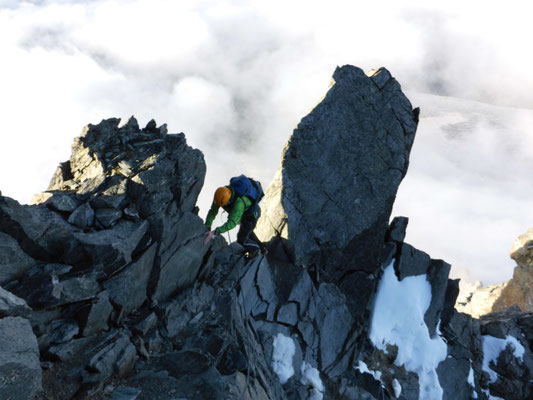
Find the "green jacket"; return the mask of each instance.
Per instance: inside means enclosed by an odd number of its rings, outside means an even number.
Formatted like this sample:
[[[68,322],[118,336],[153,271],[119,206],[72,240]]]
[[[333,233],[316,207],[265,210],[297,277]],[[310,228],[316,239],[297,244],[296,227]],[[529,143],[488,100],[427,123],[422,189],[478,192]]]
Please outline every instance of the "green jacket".
[[[240,222],[244,213],[253,205],[253,201],[246,196],[240,197],[236,196],[234,190],[228,185],[232,193],[230,200],[227,205],[222,207],[229,214],[227,222],[216,229],[216,233],[221,234],[226,232],[237,226]],[[213,222],[218,213],[220,207],[213,201],[212,205],[206,217],[206,224],[210,229]]]

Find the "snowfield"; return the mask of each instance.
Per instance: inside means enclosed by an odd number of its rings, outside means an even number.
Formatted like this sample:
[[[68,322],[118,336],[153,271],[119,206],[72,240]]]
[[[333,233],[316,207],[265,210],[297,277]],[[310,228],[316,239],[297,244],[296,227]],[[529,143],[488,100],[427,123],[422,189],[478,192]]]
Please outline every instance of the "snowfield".
[[[426,275],[407,277],[400,281],[396,277],[393,265],[394,261],[386,268],[378,286],[374,308],[372,313],[369,337],[375,347],[386,352],[387,343],[398,347],[398,355],[394,364],[400,366],[404,365],[407,370],[418,374],[420,387],[420,399],[442,399],[443,391],[440,385],[436,371],[438,364],[445,359],[447,352],[447,346],[440,336],[430,337],[428,329],[424,321],[424,315],[431,302],[431,288],[429,283],[426,279]]]

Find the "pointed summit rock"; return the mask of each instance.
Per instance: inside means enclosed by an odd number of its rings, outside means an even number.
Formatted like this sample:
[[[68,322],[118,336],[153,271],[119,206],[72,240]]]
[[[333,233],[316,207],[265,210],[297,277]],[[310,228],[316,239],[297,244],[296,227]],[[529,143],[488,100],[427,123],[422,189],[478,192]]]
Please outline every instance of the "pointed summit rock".
[[[373,272],[379,265],[379,258],[397,189],[407,170],[410,150],[413,143],[418,121],[418,109],[414,109],[397,82],[386,69],[382,68],[368,76],[359,68],[347,65],[336,69],[331,87],[323,99],[297,126],[284,149],[280,167],[267,191],[263,205],[264,215],[257,226],[261,239],[274,241],[270,245],[282,245],[290,260],[298,265],[319,266],[333,279],[338,279],[346,273],[346,264],[358,270]]]

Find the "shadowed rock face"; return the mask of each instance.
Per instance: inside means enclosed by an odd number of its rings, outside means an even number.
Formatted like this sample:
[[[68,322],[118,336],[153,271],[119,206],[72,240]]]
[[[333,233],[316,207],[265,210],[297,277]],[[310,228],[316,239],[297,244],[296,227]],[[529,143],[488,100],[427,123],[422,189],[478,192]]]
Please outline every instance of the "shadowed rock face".
[[[350,270],[373,272],[379,267],[381,247],[398,187],[407,170],[409,154],[414,138],[418,120],[418,110],[413,110],[410,103],[401,91],[400,86],[386,69],[381,69],[369,77],[361,69],[345,65],[334,72],[332,85],[325,97],[298,125],[284,148],[280,167],[266,193],[263,217],[258,226],[261,238],[282,243],[290,258],[297,265],[317,265],[323,268],[332,279],[338,280]]]
[[[228,246],[221,235],[205,246],[202,239],[207,229],[196,213],[195,202],[206,173],[202,153],[187,146],[183,134],[171,135],[151,121],[141,130],[133,117],[122,127],[116,118],[88,126],[74,142],[71,160],[60,164],[47,192],[37,195],[29,207],[0,195],[0,349],[0,381],[0,397],[46,400],[87,399],[216,399],[285,400],[332,399],[353,400],[425,399],[418,374],[397,363],[398,347],[389,344],[386,351],[375,348],[368,336],[378,284],[385,267],[392,265],[397,280],[420,278],[431,297],[420,325],[431,339],[445,338],[448,356],[434,369],[445,400],[487,399],[488,395],[515,399],[531,398],[533,315],[513,310],[476,320],[453,309],[459,282],[447,279],[451,267],[404,242],[408,218],[398,217],[389,222],[393,198],[407,167],[418,116],[385,68],[369,77],[355,67],[345,66],[336,70],[335,83],[321,103],[300,124],[283,153],[282,166],[268,191],[262,228],[272,240],[270,254],[247,260],[237,242]],[[490,365],[493,375],[483,371],[483,340],[489,335],[524,347],[522,359],[509,346]],[[288,377],[282,386],[278,374],[282,369]],[[366,372],[360,361],[375,373]]]

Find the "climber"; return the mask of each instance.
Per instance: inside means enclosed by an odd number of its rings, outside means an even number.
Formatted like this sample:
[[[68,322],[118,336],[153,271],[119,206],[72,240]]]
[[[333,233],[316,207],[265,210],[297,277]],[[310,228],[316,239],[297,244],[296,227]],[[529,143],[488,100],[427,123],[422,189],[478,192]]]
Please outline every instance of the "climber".
[[[230,179],[230,185],[226,186],[220,187],[215,191],[214,200],[206,218],[206,226],[210,228],[221,206],[229,214],[227,222],[221,226],[206,233],[204,244],[209,243],[215,235],[224,233],[232,229],[239,223],[240,227],[237,237],[237,242],[243,246],[247,254],[248,258],[253,258],[260,252],[265,255],[266,249],[263,243],[259,240],[253,231],[261,214],[259,203],[264,194],[260,183],[243,175]]]

